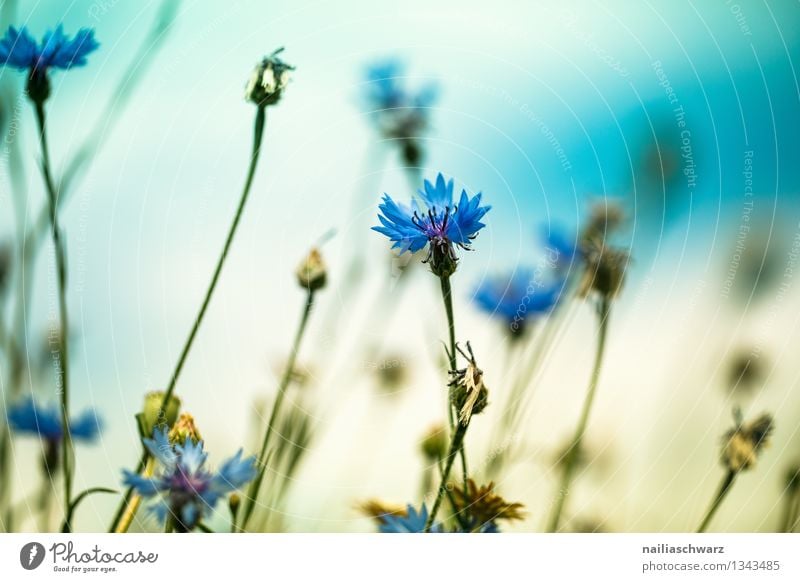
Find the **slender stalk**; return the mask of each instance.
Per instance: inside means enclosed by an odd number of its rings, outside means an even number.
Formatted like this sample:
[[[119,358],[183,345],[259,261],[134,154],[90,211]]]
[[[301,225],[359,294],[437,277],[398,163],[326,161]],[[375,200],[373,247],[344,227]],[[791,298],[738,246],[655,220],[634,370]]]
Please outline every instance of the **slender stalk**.
[[[599,334],[594,364],[587,393],[578,423],[566,457],[561,480],[557,491],[553,510],[550,517],[547,529],[548,533],[558,531],[560,521],[565,501],[569,493],[569,489],[575,468],[576,462],[586,430],[598,384],[605,347],[610,311],[610,299],[604,296],[598,308]]]
[[[463,450],[461,446],[463,442],[464,435],[466,434],[467,426],[459,422],[454,431],[449,450],[447,455],[444,469],[442,473],[440,487],[438,488],[437,495],[425,526],[424,532],[430,532],[441,505],[443,498],[447,488],[447,481],[457,454],[459,450]]]
[[[201,306],[177,362],[162,400],[159,417],[164,417],[166,406],[173,394],[180,375],[211,300],[214,291],[216,287],[244,210],[251,189],[261,150],[266,119],[265,107],[258,106],[254,126],[253,146],[246,180],[234,218],[231,224],[222,250]],[[109,532],[114,532],[126,511],[133,494],[133,488],[128,488],[116,513]],[[141,472],[144,468],[149,457],[148,452],[144,451],[137,466],[137,472]]]
[[[701,533],[705,532],[720,505],[727,495],[731,488],[739,472],[733,470],[729,470],[723,479],[716,495],[708,509],[700,525],[697,530],[697,533]]]
[[[800,495],[794,493],[790,491],[784,495],[784,510],[779,531],[788,533],[792,531],[792,526],[794,525],[795,515],[800,505]]]
[[[58,197],[53,180],[47,142],[44,102],[35,102],[35,108],[39,131],[42,160],[42,170],[45,182],[50,210],[50,222],[55,253],[60,322],[58,353],[60,367],[57,371],[57,385],[59,389],[61,405],[61,421],[63,433],[61,453],[64,479],[64,513],[68,516],[70,508],[73,471],[72,457],[73,453],[73,445],[71,431],[69,424],[69,331],[66,295],[66,255],[65,246],[58,220]]]
[[[448,331],[449,345],[448,354],[450,371],[453,372],[457,371],[454,314],[452,302],[452,292],[449,275],[440,277],[441,289],[446,314],[448,323]],[[467,461],[463,438],[460,440],[459,452],[461,460],[464,491],[467,491],[468,478]],[[454,411],[454,407],[451,399],[452,387],[448,396],[448,414],[451,430],[453,430],[454,416],[457,416],[458,411]]]
[[[274,426],[279,416],[287,389],[290,384],[301,342],[305,332],[312,309],[315,291],[309,290],[306,301],[290,352],[288,361],[280,382],[276,398],[273,405],[258,458],[259,470],[258,474],[249,487],[248,494],[244,501],[243,517],[241,523],[240,531],[245,531],[247,525],[253,512],[258,494],[266,469],[266,462],[271,435],[274,431]]]

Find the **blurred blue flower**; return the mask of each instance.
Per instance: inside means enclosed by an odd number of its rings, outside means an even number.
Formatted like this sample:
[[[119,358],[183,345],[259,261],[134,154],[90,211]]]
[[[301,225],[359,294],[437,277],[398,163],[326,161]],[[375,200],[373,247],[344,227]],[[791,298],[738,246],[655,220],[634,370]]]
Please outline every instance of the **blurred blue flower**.
[[[474,295],[474,300],[480,309],[493,316],[503,319],[516,338],[525,328],[526,322],[538,316],[549,313],[556,305],[563,291],[565,282],[561,277],[549,282],[542,281],[542,277],[536,275],[532,269],[525,268],[516,270],[508,276],[501,276],[485,280],[479,285]]]
[[[382,517],[383,522],[379,528],[380,533],[423,533],[428,517],[428,511],[424,502],[419,513],[410,503],[407,507],[407,516],[399,516],[388,514]],[[442,525],[434,523],[429,533],[442,533]]]
[[[438,87],[432,83],[427,83],[415,91],[408,88],[406,82],[406,68],[404,63],[396,59],[387,59],[368,66],[366,70],[363,97],[367,109],[378,132],[386,138],[401,140],[405,162],[416,166],[422,155],[419,139],[430,126],[430,112],[438,97]]]
[[[95,39],[93,29],[83,28],[71,39],[63,33],[63,28],[60,24],[53,30],[48,30],[43,37],[41,43],[37,43],[23,26],[19,31],[14,27],[9,27],[5,35],[0,41],[0,64],[28,72],[28,78],[26,89],[29,98],[35,103],[42,104],[50,96],[50,85],[47,72],[52,68],[64,70],[85,65],[87,56],[100,46]]]
[[[419,193],[426,208],[422,209],[414,199],[410,207],[395,202],[388,194],[384,194],[383,201],[379,207],[380,213],[378,217],[382,226],[376,226],[372,229],[385,235],[394,243],[392,247],[400,250],[400,254],[419,251],[429,244],[428,255],[424,262],[430,262],[433,272],[440,276],[449,276],[455,269],[457,259],[454,248],[456,244],[463,249],[470,250],[471,242],[485,225],[481,220],[491,207],[481,205],[482,193],[470,198],[463,189],[457,206],[453,204],[453,179],[446,182],[440,172],[437,177],[435,186],[425,179],[423,189]]]
[[[9,66],[21,70],[44,73],[50,68],[65,69],[85,65],[87,56],[99,47],[94,37],[94,30],[87,28],[80,29],[74,38],[70,39],[63,33],[63,28],[60,24],[55,30],[50,30],[45,33],[40,44],[35,41],[24,26],[18,30],[14,27],[9,27],[4,37],[0,42],[0,64]]]
[[[557,268],[567,268],[580,258],[580,242],[578,236],[574,234],[570,235],[567,230],[556,226],[542,227],[542,235],[548,260]]]
[[[152,509],[162,523],[171,514],[178,531],[191,531],[208,511],[214,508],[218,500],[241,487],[256,476],[255,456],[242,459],[242,450],[225,462],[217,472],[213,473],[203,468],[208,454],[203,451],[203,442],[187,438],[183,444],[171,444],[165,428],[154,430],[153,438],[144,438],[142,442],[161,467],[155,477],[149,478],[130,471],[124,470],[124,484],[135,489],[138,494],[145,498],[160,497]]]
[[[61,413],[58,406],[47,407],[36,404],[32,398],[28,398],[10,407],[7,412],[9,424],[15,432],[33,434],[51,443],[60,442],[63,436]],[[70,434],[74,440],[93,441],[100,433],[102,426],[101,421],[93,410],[89,409],[70,421]]]

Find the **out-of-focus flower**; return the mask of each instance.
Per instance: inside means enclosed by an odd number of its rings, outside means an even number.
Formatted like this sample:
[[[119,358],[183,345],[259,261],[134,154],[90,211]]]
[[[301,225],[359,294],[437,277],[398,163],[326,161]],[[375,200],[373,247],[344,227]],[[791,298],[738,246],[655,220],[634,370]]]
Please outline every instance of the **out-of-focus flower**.
[[[285,49],[279,48],[270,55],[263,58],[254,68],[245,90],[245,98],[260,107],[276,104],[280,99],[290,79],[290,72],[295,68],[282,61],[278,55]]]
[[[5,35],[0,41],[0,64],[28,72],[27,92],[30,99],[35,102],[42,103],[50,96],[50,85],[47,75],[50,69],[60,69],[64,70],[85,65],[87,56],[100,46],[94,38],[94,30],[89,28],[81,28],[73,38],[66,37],[60,24],[53,30],[49,30],[44,34],[41,43],[36,43],[25,26],[20,29],[9,27]]]
[[[144,424],[142,428],[145,435],[152,434],[154,428],[158,426],[165,426],[169,428],[173,426],[177,419],[181,404],[180,398],[176,396],[172,395],[166,405],[162,415],[161,408],[165,393],[162,391],[154,391],[146,393],[142,419]]]
[[[384,525],[387,516],[406,518],[408,517],[408,509],[399,505],[390,504],[377,499],[369,499],[359,504],[357,508],[360,512],[376,521],[378,525]]]
[[[427,431],[422,440],[420,445],[420,449],[425,459],[434,464],[444,458],[447,452],[448,444],[448,435],[443,425],[438,424],[433,426]]]
[[[7,412],[9,424],[15,432],[36,435],[46,441],[59,442],[63,437],[63,431],[61,413],[58,406],[47,407],[38,404],[31,398],[27,398],[9,408]],[[96,439],[102,428],[102,422],[94,410],[88,409],[70,420],[69,426],[72,439],[90,442]]]
[[[297,280],[301,287],[311,292],[319,290],[325,286],[327,279],[327,269],[320,253],[318,249],[313,248],[305,258],[299,264],[296,271]]]
[[[424,502],[419,512],[413,506],[409,504],[405,516],[401,515],[384,514],[383,518],[383,522],[379,527],[380,533],[423,533],[428,519],[428,510]],[[442,525],[435,523],[430,529],[430,533],[442,533]]]
[[[169,431],[168,435],[170,443],[183,445],[188,439],[195,443],[202,441],[200,433],[196,426],[193,415],[187,413],[182,413]]]
[[[438,90],[435,84],[430,83],[413,92],[406,85],[406,67],[401,61],[392,59],[376,63],[367,68],[364,86],[364,102],[378,131],[384,138],[400,140],[404,161],[411,166],[417,166],[422,158],[422,149],[420,139],[430,127],[430,113],[438,95]]]
[[[728,365],[728,388],[733,392],[741,394],[749,393],[762,384],[766,375],[765,365],[760,361],[760,355],[750,351],[741,350],[730,359]]]
[[[599,245],[592,241],[588,243],[583,253],[585,264],[583,274],[578,289],[578,295],[585,298],[593,291],[605,300],[614,299],[619,293],[623,285],[627,268],[630,258],[628,253],[622,250]]]
[[[464,532],[491,533],[500,532],[496,521],[503,520],[511,521],[524,519],[523,505],[517,502],[511,503],[506,501],[494,491],[494,482],[479,487],[473,480],[469,479],[467,483],[467,491],[455,484],[452,496],[456,511],[467,524]]]
[[[152,510],[162,523],[169,517],[173,520],[176,531],[191,531],[216,504],[220,499],[241,487],[256,476],[256,460],[254,456],[243,459],[241,450],[222,464],[218,472],[213,473],[203,468],[208,454],[203,451],[203,441],[195,442],[188,437],[183,444],[171,444],[166,429],[161,430],[155,429],[152,438],[143,439],[144,445],[159,465],[155,477],[145,477],[130,471],[124,470],[124,484],[133,488],[143,498],[159,498]]]
[[[764,413],[750,423],[744,423],[741,417],[741,413],[736,409],[735,414],[736,426],[725,434],[721,455],[722,462],[730,471],[737,472],[750,469],[754,466],[760,453],[769,443],[769,439],[774,429],[774,422],[771,415]]]
[[[563,292],[565,281],[560,278],[548,283],[536,279],[533,269],[517,269],[510,275],[493,278],[483,281],[475,291],[474,302],[484,311],[503,320],[514,338],[521,337],[532,319],[549,313],[555,307]]]
[[[414,199],[410,207],[395,202],[388,194],[384,194],[379,216],[381,226],[374,226],[373,230],[385,235],[394,243],[393,247],[402,253],[419,251],[428,246],[428,254],[424,262],[430,263],[432,271],[439,277],[450,276],[456,269],[455,245],[466,250],[471,250],[471,242],[485,225],[481,220],[491,207],[481,205],[482,193],[470,198],[463,189],[458,204],[453,204],[453,180],[446,181],[440,172],[437,177],[435,185],[425,179],[423,190],[418,191],[426,208],[422,209]]]
[[[459,414],[459,420],[463,426],[467,426],[474,414],[480,414],[488,404],[488,391],[483,382],[483,371],[478,367],[469,342],[466,343],[469,356],[461,350],[460,346],[456,345],[457,350],[468,362],[467,367],[450,372],[452,377],[451,384],[451,396],[452,402]]]

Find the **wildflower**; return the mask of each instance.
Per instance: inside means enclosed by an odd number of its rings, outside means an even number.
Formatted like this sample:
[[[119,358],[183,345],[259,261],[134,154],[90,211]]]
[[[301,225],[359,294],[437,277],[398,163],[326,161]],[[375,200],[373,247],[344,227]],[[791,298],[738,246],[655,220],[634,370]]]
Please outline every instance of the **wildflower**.
[[[422,158],[422,149],[420,145],[420,138],[430,126],[430,111],[438,96],[437,87],[433,84],[428,84],[416,91],[409,90],[405,85],[405,66],[399,60],[388,60],[374,64],[367,69],[365,82],[364,99],[378,132],[385,138],[400,140],[403,149],[402,153],[404,161],[411,166],[417,166]]]
[[[774,422],[772,416],[765,413],[749,423],[744,424],[738,409],[734,413],[736,426],[725,434],[721,455],[722,462],[730,471],[735,473],[753,468],[762,449],[769,444],[769,439],[774,429]]]
[[[188,413],[182,413],[169,431],[168,436],[170,443],[183,445],[187,440],[191,440],[195,444],[203,440],[195,424],[193,416]]]
[[[625,213],[620,205],[612,201],[606,199],[594,203],[591,207],[589,217],[583,230],[580,237],[580,244],[584,246],[593,244],[602,245],[608,240],[610,235],[619,230],[625,220]]]
[[[560,278],[550,283],[539,282],[531,269],[514,270],[511,275],[494,278],[482,283],[475,292],[474,299],[477,305],[484,311],[505,321],[511,331],[512,338],[521,337],[530,320],[550,312],[556,305],[561,296],[564,286],[564,280]]]
[[[144,444],[159,466],[154,477],[144,477],[130,471],[124,470],[124,484],[134,488],[139,495],[145,498],[159,498],[152,510],[163,523],[170,515],[177,531],[191,531],[216,504],[218,500],[238,489],[256,476],[255,457],[242,458],[241,450],[225,462],[215,474],[203,468],[208,454],[203,451],[203,442],[187,438],[183,444],[171,444],[166,429],[155,429],[152,438],[143,439]]]
[[[524,520],[523,506],[521,503],[511,503],[506,501],[494,491],[494,482],[478,487],[473,479],[468,479],[467,484],[467,491],[455,484],[453,494],[453,500],[456,512],[460,514],[467,525],[464,532],[495,533],[499,531],[497,520]]]
[[[467,342],[468,357],[456,343],[456,347],[463,357],[469,361],[466,368],[449,372],[452,376],[451,385],[452,389],[451,398],[454,406],[459,412],[459,420],[463,426],[467,426],[471,419],[472,415],[481,413],[488,403],[488,391],[483,382],[483,371],[478,368],[469,342]]]
[[[325,264],[318,249],[313,248],[305,258],[299,264],[296,271],[297,278],[299,285],[310,292],[317,291],[325,286],[327,277],[327,272]]]
[[[8,423],[15,432],[23,434],[31,434],[39,437],[43,442],[43,468],[48,474],[54,472],[58,468],[59,452],[64,433],[62,426],[61,412],[57,406],[49,407],[38,405],[32,398],[28,398],[10,407],[7,411]],[[80,415],[70,420],[69,427],[71,439],[75,441],[93,442],[99,434],[102,428],[102,422],[94,410],[87,409]]]
[[[485,225],[480,220],[490,210],[491,206],[481,206],[481,193],[470,198],[463,189],[457,206],[453,202],[453,180],[446,181],[440,172],[437,177],[435,185],[425,179],[423,190],[418,191],[426,208],[421,208],[415,199],[409,207],[395,202],[388,194],[384,194],[379,216],[381,226],[374,226],[373,230],[385,235],[394,243],[393,247],[402,253],[419,251],[428,246],[428,256],[423,262],[430,263],[432,272],[441,277],[447,277],[455,271],[457,258],[455,252],[455,246],[471,251],[471,242]]]
[[[420,448],[423,455],[428,461],[437,462],[446,456],[448,445],[448,439],[444,426],[438,424],[431,427],[425,435],[422,440]]]
[[[384,525],[388,516],[403,518],[408,518],[408,509],[398,505],[388,504],[382,501],[375,499],[369,499],[359,504],[357,508],[360,512],[376,521],[380,525]]]
[[[380,533],[423,533],[428,519],[428,511],[424,502],[419,512],[413,506],[409,504],[405,516],[400,515],[388,514],[383,514],[383,522],[379,527]],[[442,528],[441,524],[435,524],[430,529],[430,533],[442,533]]]
[[[578,295],[585,298],[592,290],[605,300],[613,299],[618,295],[624,282],[625,274],[629,260],[629,256],[627,252],[618,249],[608,248],[593,241],[589,241],[583,253],[585,268],[578,289]]]
[[[61,413],[57,406],[47,407],[37,404],[32,398],[28,398],[9,408],[7,412],[9,424],[16,432],[36,435],[46,441],[59,442],[63,436]],[[80,415],[70,420],[69,426],[72,439],[90,442],[95,440],[102,428],[102,422],[93,409],[87,409]]]
[[[87,56],[99,47],[94,37],[94,30],[89,28],[81,28],[73,38],[66,37],[60,24],[53,30],[47,31],[39,44],[31,36],[25,26],[18,30],[10,26],[0,43],[0,64],[28,72],[27,92],[30,99],[37,103],[42,103],[49,97],[50,89],[48,75],[49,69],[60,69],[64,70],[85,65]]]
[[[163,414],[161,408],[165,393],[161,391],[154,391],[146,394],[142,418],[143,425],[142,429],[145,435],[152,434],[153,429],[157,426],[161,426],[172,427],[177,419],[181,403],[180,398],[176,396],[171,396],[164,409]]]
[[[284,49],[280,47],[270,55],[265,57],[256,65],[246,86],[244,98],[260,107],[276,104],[280,99],[290,79],[290,72],[295,68],[282,61],[278,56]]]

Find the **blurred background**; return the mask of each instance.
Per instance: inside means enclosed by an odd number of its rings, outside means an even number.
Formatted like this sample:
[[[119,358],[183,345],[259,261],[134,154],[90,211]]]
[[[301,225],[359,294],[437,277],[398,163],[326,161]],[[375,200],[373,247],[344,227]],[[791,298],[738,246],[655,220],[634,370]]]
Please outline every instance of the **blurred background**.
[[[68,241],[73,347],[72,408],[97,407],[106,424],[99,444],[79,447],[76,491],[94,484],[119,488],[121,469],[134,467],[140,451],[134,419],[146,391],[163,389],[201,302],[241,190],[249,154],[254,108],[242,95],[253,64],[279,46],[296,71],[280,105],[269,108],[265,144],[253,192],[216,294],[177,388],[185,409],[194,415],[214,464],[242,446],[254,451],[305,299],[293,271],[311,247],[319,244],[330,273],[299,356],[307,378],[289,392],[289,407],[310,416],[314,435],[273,527],[293,531],[371,531],[375,527],[355,509],[366,498],[417,504],[422,468],[419,440],[431,425],[443,421],[445,321],[437,282],[422,265],[411,268],[401,292],[386,286],[389,241],[372,231],[381,193],[408,200],[412,191],[398,148],[374,130],[362,96],[366,65],[386,57],[403,60],[409,86],[437,85],[420,173],[431,180],[439,171],[493,206],[472,253],[464,253],[453,281],[458,338],[472,342],[493,401],[501,403],[515,364],[503,326],[474,306],[475,289],[487,278],[540,260],[546,230],[578,231],[593,201],[611,200],[623,207],[629,220],[616,241],[633,255],[627,281],[613,313],[597,401],[587,435],[589,462],[576,481],[569,509],[572,528],[609,531],[682,531],[694,529],[720,480],[719,447],[735,404],[749,417],[768,410],[777,419],[774,440],[755,470],[742,476],[712,526],[719,531],[774,531],[780,519],[787,468],[800,460],[800,396],[795,355],[800,347],[800,288],[794,277],[800,258],[800,88],[796,65],[800,45],[797,3],[663,1],[436,3],[412,0],[399,4],[358,1],[81,1],[2,2],[2,24],[26,25],[36,37],[62,21],[67,33],[93,26],[101,46],[85,68],[54,76],[49,113],[51,154],[58,172],[89,134],[103,142],[76,179],[62,218]],[[527,519],[513,527],[522,531],[542,530],[556,481],[554,463],[575,424],[588,382],[597,336],[593,307],[577,300],[562,312],[564,321],[534,382],[521,440],[523,451],[496,482],[505,498],[526,504]],[[20,223],[29,228],[44,205],[32,108],[20,95],[24,75],[2,69],[4,139],[0,169],[0,242],[18,249]],[[37,282],[27,303],[25,341],[33,371],[55,317],[52,251],[46,243],[31,275]],[[38,442],[17,438],[13,458],[13,496],[21,500],[38,480]],[[119,500],[94,495],[78,511],[76,530],[104,531]],[[488,437],[502,410],[490,407],[472,426],[466,442],[473,467],[486,463]],[[352,299],[342,295],[344,272],[354,252],[364,255],[364,275]],[[34,372],[25,375],[25,389],[52,403],[54,388]],[[386,369],[400,371],[388,390],[380,386]],[[10,322],[12,300],[0,319]]]

